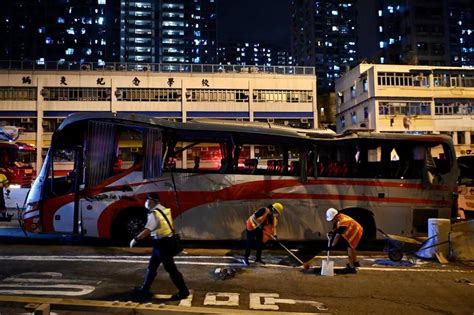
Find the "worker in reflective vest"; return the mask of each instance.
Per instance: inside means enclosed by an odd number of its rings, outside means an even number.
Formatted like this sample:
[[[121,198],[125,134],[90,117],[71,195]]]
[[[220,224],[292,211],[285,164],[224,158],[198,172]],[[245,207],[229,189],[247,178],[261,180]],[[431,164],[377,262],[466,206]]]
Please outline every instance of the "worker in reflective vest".
[[[9,183],[9,182],[6,176],[2,173],[0,173],[0,216],[5,217],[3,218],[7,217],[7,211],[5,202],[4,189],[6,187],[8,187]],[[6,193],[7,191],[7,195],[9,194],[9,190],[7,188]]]
[[[333,208],[329,208],[326,213],[326,220],[333,223],[333,230],[327,236],[332,238],[332,240],[330,248],[334,247],[341,241],[347,249],[349,262],[347,265],[347,271],[350,273],[357,273],[356,267],[361,266],[357,260],[356,249],[363,234],[363,228],[359,223],[352,218],[339,212]]]
[[[255,261],[264,264],[261,258],[263,245],[266,242],[271,238],[277,238],[276,229],[278,222],[278,217],[283,213],[283,205],[277,202],[267,207],[260,208],[253,213],[246,221],[246,246],[245,255],[243,261],[244,265],[249,266],[250,264],[248,259],[251,251],[255,244],[256,250],[256,257]]]
[[[139,240],[144,239],[150,235],[152,239],[153,248],[143,286],[134,288],[134,292],[145,297],[151,297],[150,288],[157,274],[157,269],[162,262],[165,269],[168,273],[174,285],[178,288],[179,292],[172,296],[170,300],[178,300],[186,298],[190,294],[182,275],[178,270],[175,263],[171,250],[170,238],[173,234],[173,230],[170,225],[174,225],[172,220],[171,209],[167,208],[160,204],[159,197],[157,193],[151,193],[147,195],[145,206],[149,211],[147,222],[143,231],[130,242],[130,247],[135,246]],[[166,215],[166,219],[162,214]]]

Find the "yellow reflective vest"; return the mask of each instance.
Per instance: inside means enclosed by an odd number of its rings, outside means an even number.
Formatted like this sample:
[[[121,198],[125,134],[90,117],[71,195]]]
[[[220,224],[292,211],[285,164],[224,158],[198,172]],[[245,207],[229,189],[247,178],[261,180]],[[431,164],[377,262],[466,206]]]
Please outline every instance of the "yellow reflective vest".
[[[174,233],[173,232],[168,223],[162,214],[158,210],[154,209],[152,211],[158,223],[158,228],[152,231],[151,232],[151,237],[154,238],[162,238],[170,235]],[[162,207],[160,209],[163,213],[168,219],[174,230],[174,225],[171,213],[171,209]]]

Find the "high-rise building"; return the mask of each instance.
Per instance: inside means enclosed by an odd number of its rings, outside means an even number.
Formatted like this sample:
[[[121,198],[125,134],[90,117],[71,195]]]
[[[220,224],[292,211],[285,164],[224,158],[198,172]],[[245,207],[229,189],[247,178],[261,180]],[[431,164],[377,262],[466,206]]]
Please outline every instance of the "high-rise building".
[[[376,63],[424,65],[451,65],[455,66],[472,65],[474,52],[473,3],[468,0],[443,0],[439,1],[421,0],[359,0],[358,5],[359,12],[364,10],[365,14],[359,14],[358,26],[359,48],[360,56]]]
[[[341,73],[345,71],[346,66],[356,65],[358,57],[356,46],[357,37],[356,34],[356,23],[357,15],[355,1],[351,0],[346,1],[326,0],[322,1],[312,0],[292,0],[292,51],[291,53],[295,60],[295,65],[308,66],[315,66],[317,75],[318,85],[318,90],[323,92],[334,90],[334,80],[340,77]]]
[[[180,0],[161,0],[156,2],[158,3],[158,16],[156,21],[158,24],[158,36],[159,42],[156,46],[158,50],[159,62],[164,63],[195,63],[216,64],[216,54],[217,35],[216,28],[216,5],[215,0],[196,0],[192,1]]]
[[[265,45],[260,43],[238,42],[234,42],[230,43],[220,43],[217,52],[218,64],[254,65],[273,66],[282,65],[280,66],[293,65],[293,60],[287,51],[282,48],[270,45]]]
[[[142,0],[138,1],[126,0],[121,2],[121,28],[121,42],[120,40],[121,61],[127,62],[150,63],[154,63],[158,60],[156,52],[156,44],[157,24],[155,20],[157,5],[155,0]]]
[[[2,38],[0,45],[0,60],[34,60],[39,66],[46,60],[57,61],[59,65],[70,62],[93,62],[102,63],[106,61],[118,61],[119,55],[119,0],[77,0],[61,1],[57,0],[39,1],[18,0],[2,2],[2,10],[0,10],[0,31]]]
[[[474,2],[470,0],[451,0],[446,3],[447,17],[447,26],[444,28],[448,30],[450,60],[450,65],[455,66],[472,66],[474,63]]]

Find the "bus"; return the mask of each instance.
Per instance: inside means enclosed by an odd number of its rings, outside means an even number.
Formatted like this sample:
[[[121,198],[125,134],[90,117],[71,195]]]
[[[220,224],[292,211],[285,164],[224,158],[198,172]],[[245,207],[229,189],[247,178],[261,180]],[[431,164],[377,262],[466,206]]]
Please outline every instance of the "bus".
[[[467,155],[465,156],[461,156],[457,158],[458,166],[459,164],[460,174],[458,182],[458,214],[461,219],[474,219],[474,155]]]
[[[325,219],[326,208],[333,207],[358,220],[364,228],[365,238],[374,239],[378,227],[389,233],[408,235],[422,235],[427,233],[427,218],[450,218],[457,211],[455,198],[458,170],[452,140],[444,135],[387,134],[361,131],[338,135],[322,130],[299,130],[262,123],[215,121],[174,122],[135,114],[115,113],[76,113],[67,117],[55,132],[43,165],[32,187],[22,214],[24,230],[28,232],[59,232],[125,241],[136,235],[143,227],[146,220],[145,197],[148,192],[158,192],[163,204],[173,209],[175,223],[184,240],[238,240],[244,238],[245,220],[255,209],[279,201],[286,207],[277,233],[281,239],[296,241],[323,239],[330,228]],[[66,157],[70,162],[71,169],[63,176],[56,176],[55,167]]]

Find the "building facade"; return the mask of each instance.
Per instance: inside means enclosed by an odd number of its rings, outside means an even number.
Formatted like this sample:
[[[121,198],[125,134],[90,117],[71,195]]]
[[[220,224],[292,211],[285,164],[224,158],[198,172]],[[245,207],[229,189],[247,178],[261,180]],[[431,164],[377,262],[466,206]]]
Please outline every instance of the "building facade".
[[[273,66],[279,65],[284,66],[289,66],[293,65],[293,60],[287,51],[281,48],[269,45],[259,44],[261,43],[236,42],[231,43],[220,43],[217,52],[217,59],[219,64],[229,64]]]
[[[358,14],[358,35],[359,39],[358,46],[361,57],[369,60],[374,63],[446,66],[472,66],[474,54],[474,24],[473,20],[474,4],[468,0],[444,0],[440,1],[418,0],[360,0],[357,5],[359,11],[365,14]]]
[[[347,73],[336,82],[336,124],[338,134],[353,129],[369,129],[379,132],[389,132],[427,134],[435,133],[448,134],[452,136],[458,154],[474,153],[474,68],[424,66],[367,64],[362,63]]]
[[[52,133],[66,116],[72,112],[91,111],[105,111],[137,113],[184,122],[194,119],[211,118],[271,122],[283,125],[308,128],[318,125],[316,105],[316,79],[313,68],[288,67],[281,71],[282,67],[267,67],[265,72],[249,72],[247,68],[240,66],[223,66],[195,65],[192,72],[169,72],[137,71],[95,70],[70,71],[50,70],[35,71],[27,70],[0,70],[0,124],[21,127],[24,131],[19,140],[46,150]],[[41,150],[37,150],[37,160],[41,161]]]
[[[2,2],[2,10],[0,10],[0,33],[2,37],[0,44],[0,60],[31,60],[41,66],[45,60],[55,60],[60,65],[71,63],[93,62],[100,63],[106,61],[119,61],[120,47],[119,16],[120,0],[70,0],[66,2],[57,0],[43,1],[18,0]]]
[[[216,25],[217,17],[216,0],[198,0],[194,1],[178,0],[161,0],[156,2],[158,7],[158,15],[156,21],[158,25],[157,47],[159,56],[157,62],[164,63],[183,63],[206,64],[217,64],[217,34]]]
[[[322,92],[334,91],[334,81],[344,72],[346,67],[357,64],[358,56],[356,45],[357,35],[356,28],[357,18],[356,1],[346,1],[326,0],[322,1],[312,0],[292,0],[291,4],[292,12],[292,49],[291,54],[293,57],[296,65],[307,66],[315,66],[318,79],[318,90]]]
[[[127,0],[121,1],[120,12],[120,61],[127,62],[150,63],[156,63],[158,59],[156,47],[157,42],[156,38],[157,34],[157,23],[155,19],[158,9],[156,1],[152,0],[144,0],[136,1]]]

